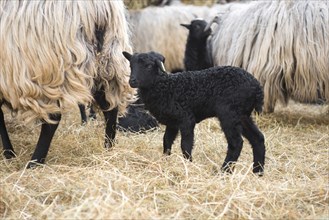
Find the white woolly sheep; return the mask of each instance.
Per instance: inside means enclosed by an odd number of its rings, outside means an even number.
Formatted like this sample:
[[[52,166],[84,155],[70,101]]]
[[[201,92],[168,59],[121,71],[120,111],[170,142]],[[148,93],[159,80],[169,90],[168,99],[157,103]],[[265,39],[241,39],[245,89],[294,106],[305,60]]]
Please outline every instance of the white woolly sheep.
[[[214,65],[232,65],[241,67],[252,73],[260,82],[263,86],[265,95],[264,104],[264,111],[273,112],[277,101],[287,105],[289,98],[302,103],[317,103],[321,102],[328,103],[329,97],[329,64],[328,60],[329,54],[329,1],[315,1],[307,0],[305,1],[263,1],[251,2],[247,4],[237,4],[225,13],[219,15],[218,25],[214,32],[212,40],[212,56],[214,61]]]
[[[118,112],[123,113],[126,107],[132,100],[135,92],[128,84],[129,67],[121,52],[125,50],[131,51],[125,7],[122,1],[48,1],[44,0],[26,1],[1,0],[0,5],[0,67],[0,107],[4,104],[17,113],[18,119],[23,119],[27,122],[32,122],[38,120],[43,122],[39,139],[32,160],[38,163],[44,163],[53,136],[63,113],[79,103],[88,104],[94,99],[104,113],[106,123],[105,136],[105,145],[110,147],[114,138],[117,116]],[[0,129],[5,158],[14,158],[15,154],[6,130],[2,109],[0,115]],[[33,166],[33,162],[29,162],[28,167]]]
[[[179,131],[181,134],[181,148],[185,158],[192,160],[192,153],[195,124],[207,118],[214,117],[218,118],[228,143],[228,151],[222,168],[227,171],[231,171],[231,164],[237,161],[243,146],[243,141],[241,134],[248,139],[253,148],[254,164],[253,172],[262,174],[265,160],[265,152],[264,137],[251,118],[252,111],[261,112],[263,103],[263,91],[259,83],[251,74],[240,68],[231,66],[215,67],[206,69],[199,71],[189,71],[173,74],[166,73],[163,66],[164,58],[162,55],[154,52],[144,53],[136,53],[132,55],[127,52],[123,52],[124,56],[130,61],[131,73],[129,82],[132,88],[139,88],[140,96],[145,106],[158,121],[166,126],[163,144],[165,154],[170,154],[172,145]]]

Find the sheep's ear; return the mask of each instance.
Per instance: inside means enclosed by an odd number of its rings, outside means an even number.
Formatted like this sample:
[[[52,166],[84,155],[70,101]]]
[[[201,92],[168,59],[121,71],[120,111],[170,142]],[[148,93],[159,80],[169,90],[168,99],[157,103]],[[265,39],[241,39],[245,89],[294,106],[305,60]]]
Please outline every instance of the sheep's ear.
[[[166,71],[164,65],[162,61],[157,59],[156,62],[157,66],[159,67],[162,72],[166,73]]]
[[[191,25],[187,24],[179,24],[182,26],[190,30]]]
[[[220,24],[219,23],[218,19],[219,19],[218,15],[216,15],[206,26],[204,30],[204,32],[209,31],[207,30],[211,29],[211,25],[214,23]]]
[[[126,59],[130,61],[132,56],[131,54],[125,51],[122,52],[122,53]]]

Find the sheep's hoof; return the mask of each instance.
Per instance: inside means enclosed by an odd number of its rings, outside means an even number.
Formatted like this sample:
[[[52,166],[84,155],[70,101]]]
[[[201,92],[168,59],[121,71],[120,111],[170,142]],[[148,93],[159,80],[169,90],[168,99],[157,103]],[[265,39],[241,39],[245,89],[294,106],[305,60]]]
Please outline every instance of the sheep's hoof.
[[[89,114],[90,121],[91,120],[96,120],[97,119],[96,114]]]
[[[104,143],[104,147],[107,149],[111,149],[114,145],[114,143],[115,145],[114,140],[111,140],[106,138]]]
[[[16,155],[14,151],[12,150],[4,150],[3,154],[6,159],[11,159],[16,157]]]
[[[171,155],[171,149],[165,149],[163,154],[165,155],[169,155],[167,156]]]

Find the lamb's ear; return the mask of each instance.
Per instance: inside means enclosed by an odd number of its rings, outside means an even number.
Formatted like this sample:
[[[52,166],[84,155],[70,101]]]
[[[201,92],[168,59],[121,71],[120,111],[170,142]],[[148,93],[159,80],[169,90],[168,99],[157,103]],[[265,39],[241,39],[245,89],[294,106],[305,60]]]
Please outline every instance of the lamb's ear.
[[[218,15],[216,15],[206,26],[204,30],[204,32],[209,31],[207,30],[211,29],[211,25],[214,23],[220,24],[219,23],[218,19],[219,19]]]
[[[190,24],[189,24],[179,24],[182,26],[188,29],[189,31],[191,26]]]
[[[166,73],[166,72],[163,62],[161,60],[157,59],[156,62],[157,66],[159,67],[162,72]]]
[[[122,52],[122,53],[127,60],[130,61],[132,56],[131,54],[125,51]]]
[[[208,25],[204,28],[203,32],[206,32],[210,30],[211,31],[212,31],[210,22],[209,24],[206,24]]]

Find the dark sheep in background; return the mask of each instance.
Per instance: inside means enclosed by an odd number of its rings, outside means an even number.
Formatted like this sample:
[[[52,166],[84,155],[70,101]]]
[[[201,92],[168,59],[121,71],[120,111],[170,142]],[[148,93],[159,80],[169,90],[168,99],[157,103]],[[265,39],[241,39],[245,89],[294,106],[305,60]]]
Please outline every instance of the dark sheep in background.
[[[202,18],[192,20],[190,24],[180,24],[189,30],[185,49],[185,53],[184,60],[185,70],[189,71],[192,70],[200,70],[209,68],[213,66],[212,58],[210,49],[208,41],[209,37],[211,34],[211,29],[208,25],[208,23]]]
[[[144,105],[141,100],[142,99],[138,99],[135,103],[131,104],[127,109],[127,112],[125,116],[118,119],[118,129],[121,131],[126,131],[138,133],[139,132],[143,132],[150,131],[158,127],[158,123],[156,119],[145,109]]]
[[[251,114],[253,110],[259,113],[262,111],[263,99],[263,91],[258,81],[249,73],[240,68],[229,66],[211,68],[199,71],[189,71],[173,74],[168,74],[164,69],[164,58],[161,54],[153,52],[145,53],[136,53],[132,55],[127,52],[123,52],[126,59],[130,61],[131,74],[129,82],[132,88],[139,88],[140,96],[145,106],[155,117],[158,121],[166,126],[163,142],[164,154],[170,154],[172,145],[179,131],[181,134],[181,148],[185,158],[192,160],[192,152],[194,137],[194,128],[196,124],[207,118],[214,117],[218,118],[228,143],[228,149],[226,158],[222,166],[223,170],[230,171],[232,163],[236,162],[239,157],[243,144],[242,135],[247,138],[252,146],[254,159],[253,168],[253,172],[262,174],[265,160],[265,152],[264,137],[251,118]]]

